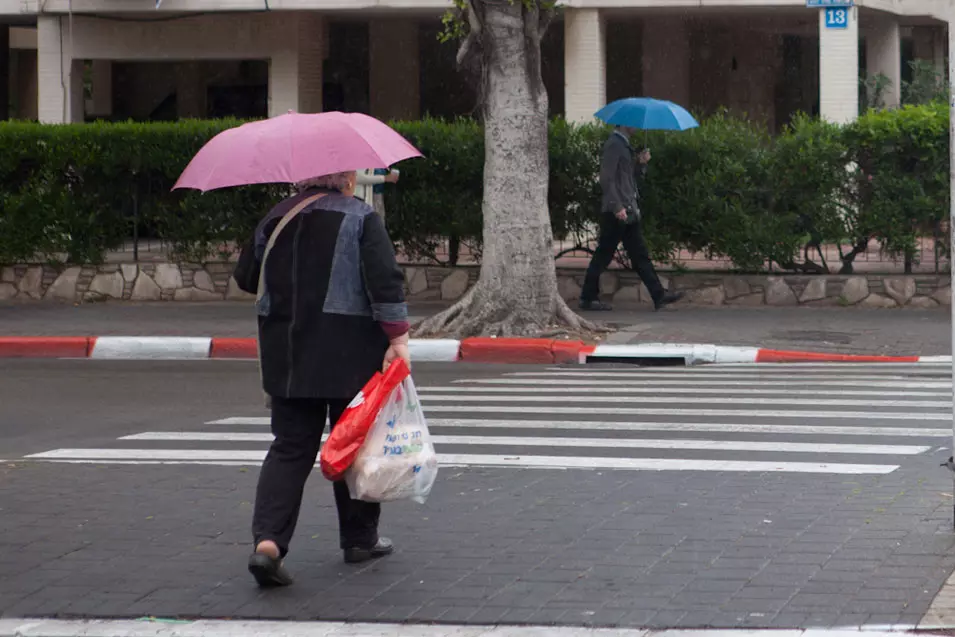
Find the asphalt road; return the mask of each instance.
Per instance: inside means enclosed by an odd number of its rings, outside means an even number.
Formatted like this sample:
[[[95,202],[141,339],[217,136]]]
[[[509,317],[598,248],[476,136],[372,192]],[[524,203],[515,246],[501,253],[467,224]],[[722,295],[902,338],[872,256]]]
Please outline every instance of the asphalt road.
[[[800,627],[916,624],[955,566],[951,475],[938,467],[951,448],[951,376],[943,366],[831,366],[750,368],[640,369],[415,365],[415,376],[444,467],[426,506],[398,503],[386,506],[382,530],[395,539],[400,551],[387,560],[356,568],[343,566],[337,546],[331,491],[318,474],[312,479],[289,563],[299,581],[288,590],[260,593],[244,570],[257,465],[269,441],[255,363],[222,361],[174,362],[37,361],[0,361],[0,499],[0,616],[216,617],[668,627]]]

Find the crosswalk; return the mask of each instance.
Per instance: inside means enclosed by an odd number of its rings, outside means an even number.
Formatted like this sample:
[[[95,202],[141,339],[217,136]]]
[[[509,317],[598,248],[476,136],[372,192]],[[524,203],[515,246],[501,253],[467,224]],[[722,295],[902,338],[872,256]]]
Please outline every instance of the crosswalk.
[[[907,462],[927,462],[952,445],[952,385],[950,363],[891,364],[816,364],[682,368],[552,368],[504,373],[493,377],[455,378],[418,387],[442,466],[572,470],[770,472],[817,474],[888,474]],[[271,437],[268,417],[233,415],[183,429],[148,431],[122,436],[103,448],[57,448],[26,457],[38,461],[110,464],[258,465],[263,460]]]

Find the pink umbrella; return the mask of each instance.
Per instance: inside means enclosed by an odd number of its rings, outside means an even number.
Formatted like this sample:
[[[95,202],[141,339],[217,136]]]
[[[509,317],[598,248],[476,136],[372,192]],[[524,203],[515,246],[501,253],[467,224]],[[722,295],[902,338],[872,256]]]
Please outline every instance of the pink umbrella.
[[[268,183],[294,183],[314,177],[352,170],[388,167],[401,160],[423,155],[398,133],[377,119],[363,114],[334,112],[308,114],[290,113],[273,118],[245,124],[218,134],[199,151],[183,172],[173,189],[190,188],[204,191],[233,186]]]

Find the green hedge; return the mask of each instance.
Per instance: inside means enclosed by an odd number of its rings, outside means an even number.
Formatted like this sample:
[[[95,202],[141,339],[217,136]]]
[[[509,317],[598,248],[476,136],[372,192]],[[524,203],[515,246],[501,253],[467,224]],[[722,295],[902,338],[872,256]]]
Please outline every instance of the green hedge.
[[[845,128],[802,117],[774,139],[752,124],[719,114],[686,133],[653,133],[646,137],[654,157],[642,190],[647,240],[656,256],[664,260],[677,248],[730,258],[740,270],[758,271],[771,262],[786,269],[813,271],[851,271],[852,260],[871,240],[879,241],[887,254],[912,262],[917,256],[915,238],[936,233],[948,215],[948,105],[939,103],[893,111],[872,111]],[[147,124],[124,123],[53,126],[0,122],[0,262],[9,263],[42,259],[86,264],[102,261],[106,252],[135,234],[164,239],[181,259],[210,259],[231,242],[245,240],[260,217],[289,190],[284,186],[239,188],[203,194],[169,190],[191,157],[214,134],[239,122],[226,120]],[[476,122],[423,120],[395,124],[427,157],[402,163],[400,185],[386,189],[388,225],[394,239],[409,256],[440,261],[438,247],[447,236],[480,252],[483,134]],[[550,127],[550,210],[555,237],[581,243],[589,239],[599,206],[598,167],[600,148],[609,130],[599,126],[575,126],[556,120]],[[831,242],[849,246],[841,264],[802,263],[814,247]]]

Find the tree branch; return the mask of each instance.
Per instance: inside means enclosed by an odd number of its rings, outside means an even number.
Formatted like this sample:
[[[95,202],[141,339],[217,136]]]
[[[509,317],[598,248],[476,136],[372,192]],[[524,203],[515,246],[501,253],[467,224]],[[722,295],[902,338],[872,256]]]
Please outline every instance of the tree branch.
[[[465,11],[469,27],[467,35],[459,48],[456,58],[456,62],[458,66],[463,68],[470,57],[472,48],[478,43],[478,47],[483,36],[483,25],[474,3],[474,0],[467,0],[467,7]]]
[[[556,7],[542,7],[540,13],[538,30],[541,40],[545,36],[557,14],[557,10]]]

